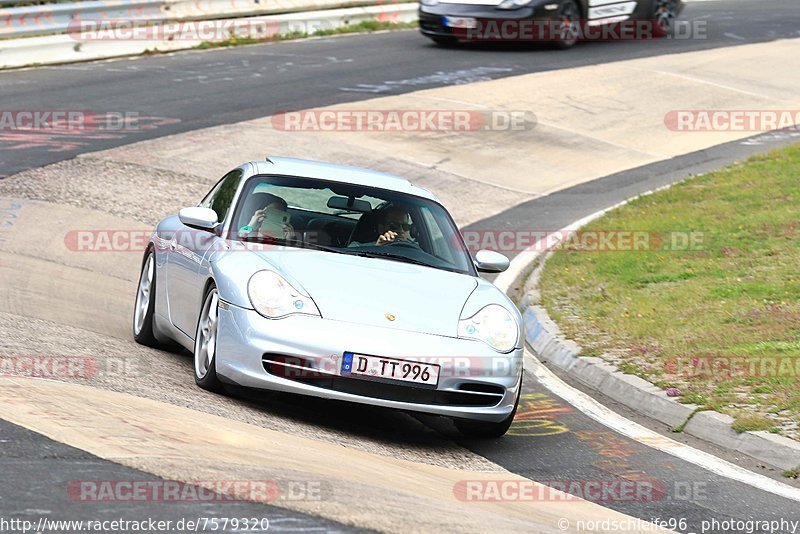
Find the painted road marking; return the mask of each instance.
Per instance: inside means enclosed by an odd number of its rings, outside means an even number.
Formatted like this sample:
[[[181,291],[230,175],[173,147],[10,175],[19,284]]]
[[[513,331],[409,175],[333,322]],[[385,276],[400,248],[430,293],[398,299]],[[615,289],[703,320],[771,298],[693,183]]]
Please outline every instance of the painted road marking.
[[[541,384],[577,409],[596,421],[633,440],[676,457],[719,475],[747,484],[767,492],[800,502],[800,488],[795,488],[783,483],[753,472],[712,455],[666,437],[618,414],[587,395],[564,382],[540,363],[532,353],[525,349],[534,375]]]

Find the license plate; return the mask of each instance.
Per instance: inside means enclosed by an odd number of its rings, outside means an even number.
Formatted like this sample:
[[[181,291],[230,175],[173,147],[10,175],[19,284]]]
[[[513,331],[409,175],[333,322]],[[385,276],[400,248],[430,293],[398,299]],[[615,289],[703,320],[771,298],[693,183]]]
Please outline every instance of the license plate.
[[[477,28],[477,19],[473,18],[465,17],[450,17],[444,16],[444,25],[453,28],[472,29]]]
[[[415,383],[435,387],[438,383],[439,365],[359,354],[346,352],[343,357],[341,370],[343,377],[348,375],[367,378],[392,380]]]

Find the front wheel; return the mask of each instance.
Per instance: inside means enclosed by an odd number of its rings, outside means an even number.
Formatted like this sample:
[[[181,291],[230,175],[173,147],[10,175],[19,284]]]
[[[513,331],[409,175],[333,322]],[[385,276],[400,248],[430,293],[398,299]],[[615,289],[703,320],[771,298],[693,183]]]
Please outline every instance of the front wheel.
[[[203,389],[217,393],[224,393],[224,387],[216,373],[216,359],[217,347],[219,296],[216,287],[212,285],[204,299],[197,325],[194,348],[194,372],[196,384]]]
[[[522,385],[520,381],[514,407],[512,411],[506,418],[499,422],[492,422],[478,421],[459,419],[454,419],[455,426],[465,437],[480,438],[496,438],[501,437],[506,434],[513,422],[518,406],[521,394]]]
[[[162,345],[154,335],[154,319],[156,296],[156,271],[154,254],[151,250],[146,256],[140,276],[135,302],[133,318],[133,332],[134,340],[140,344],[155,348],[162,348]]]
[[[432,41],[436,44],[443,47],[452,47],[458,45],[458,39],[454,37],[443,37],[437,36],[435,37],[431,37]]]
[[[558,24],[554,42],[555,47],[559,49],[569,49],[576,45],[580,37],[581,31],[581,12],[579,7],[575,0],[563,0],[559,6],[556,18]]]

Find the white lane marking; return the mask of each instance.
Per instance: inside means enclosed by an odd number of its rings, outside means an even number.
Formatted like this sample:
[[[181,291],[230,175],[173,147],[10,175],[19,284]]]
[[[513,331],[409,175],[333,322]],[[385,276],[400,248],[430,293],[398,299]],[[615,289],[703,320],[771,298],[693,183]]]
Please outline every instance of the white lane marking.
[[[537,117],[537,126],[541,125],[593,140],[593,141],[625,150],[627,152],[636,153],[661,160],[667,159],[671,156],[663,154],[658,154],[637,149],[594,136],[587,132],[564,127],[559,125],[541,120]]]
[[[800,488],[796,488],[748,470],[722,459],[666,437],[618,414],[588,395],[569,385],[544,366],[526,348],[525,353],[533,367],[533,373],[542,385],[592,419],[617,432],[644,445],[666,453],[719,475],[776,495],[800,502]],[[521,253],[513,259],[508,270],[497,277],[494,283],[498,288],[507,293],[511,285],[541,253],[545,244],[543,239],[527,251]],[[675,184],[670,184],[628,199],[576,221],[561,230],[560,235],[576,230],[612,210],[623,205],[636,198],[654,193],[668,188]]]
[[[456,71],[439,71],[433,74],[420,76],[415,78],[399,80],[386,80],[379,84],[358,84],[353,87],[340,87],[339,90],[344,91],[378,93],[387,92],[396,87],[403,86],[417,87],[428,85],[459,85],[481,81],[489,81],[493,79],[490,75],[514,71],[512,67],[486,67],[480,66]]]
[[[708,85],[730,91],[767,100],[773,100],[781,102],[792,102],[792,101],[784,99],[772,97],[767,95],[757,93],[738,88],[691,76],[674,72],[664,71],[653,69],[644,69],[648,71],[667,76],[675,77],[702,84]],[[640,70],[633,67],[628,67],[636,70]]]
[[[545,367],[526,349],[526,354],[533,367],[532,371],[537,380],[549,390],[594,420],[631,439],[644,445],[666,453],[698,466],[718,475],[738,481],[779,496],[800,502],[800,488],[796,488],[762,475],[758,474],[702,451],[664,436],[618,414],[584,393],[567,384]]]
[[[727,32],[722,35],[735,40],[743,41],[746,39],[745,38],[733,33]]]

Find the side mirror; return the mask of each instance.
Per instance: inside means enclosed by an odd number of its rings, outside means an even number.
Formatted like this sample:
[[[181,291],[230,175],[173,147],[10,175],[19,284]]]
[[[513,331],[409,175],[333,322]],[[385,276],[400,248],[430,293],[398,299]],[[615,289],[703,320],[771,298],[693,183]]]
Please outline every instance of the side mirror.
[[[474,263],[478,271],[489,273],[498,273],[506,271],[510,265],[509,259],[504,254],[489,250],[480,250],[475,254]]]
[[[187,226],[194,229],[209,231],[213,231],[218,224],[217,215],[215,211],[209,208],[199,207],[188,207],[180,210],[178,217],[182,223]]]

